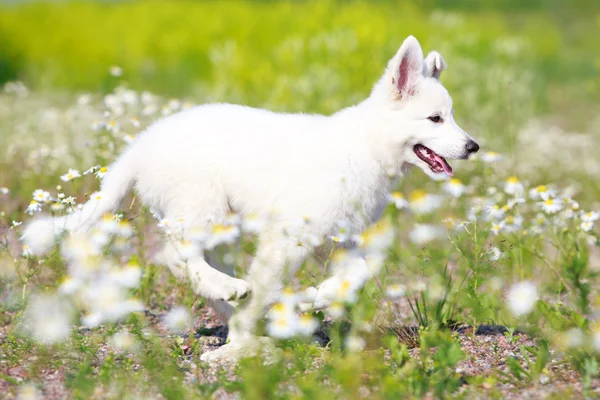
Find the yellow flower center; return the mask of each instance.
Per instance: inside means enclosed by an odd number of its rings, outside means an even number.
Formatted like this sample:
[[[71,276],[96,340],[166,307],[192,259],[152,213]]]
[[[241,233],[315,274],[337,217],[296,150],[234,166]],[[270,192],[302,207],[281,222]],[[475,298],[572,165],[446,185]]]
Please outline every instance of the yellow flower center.
[[[543,193],[548,191],[547,187],[545,185],[541,185],[539,186],[538,186],[536,190],[537,190],[538,193]]]
[[[508,183],[515,184],[519,183],[519,181],[517,177],[515,176],[511,176],[513,177],[509,177],[507,180]]]
[[[423,191],[425,190],[418,189],[411,192],[410,197],[411,201],[417,201],[421,200],[427,196],[427,192]]]

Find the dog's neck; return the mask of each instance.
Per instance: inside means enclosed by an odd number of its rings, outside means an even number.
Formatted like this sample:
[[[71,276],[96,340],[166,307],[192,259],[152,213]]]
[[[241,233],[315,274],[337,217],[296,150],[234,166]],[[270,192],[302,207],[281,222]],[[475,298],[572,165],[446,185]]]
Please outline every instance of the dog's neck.
[[[381,165],[382,170],[390,179],[395,180],[403,176],[411,168],[403,161],[402,152],[402,146],[398,143],[393,142],[386,122],[382,120],[380,110],[385,104],[380,96],[372,95],[356,105],[344,108],[331,116],[337,126],[342,126],[343,130],[344,140],[354,139],[359,143],[364,146],[374,160]]]

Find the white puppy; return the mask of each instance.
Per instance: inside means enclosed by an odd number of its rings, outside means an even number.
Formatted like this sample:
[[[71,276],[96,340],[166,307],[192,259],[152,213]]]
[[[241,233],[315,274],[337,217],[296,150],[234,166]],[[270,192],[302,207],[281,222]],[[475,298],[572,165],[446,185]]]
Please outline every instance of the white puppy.
[[[250,267],[247,280],[236,279],[231,272],[209,265],[203,255],[184,260],[168,242],[161,258],[177,276],[190,278],[196,292],[210,300],[224,313],[234,313],[229,322],[229,343],[203,356],[205,360],[239,357],[256,344],[255,327],[267,307],[277,300],[287,275],[294,273],[311,251],[298,245],[297,221],[305,217],[310,221],[301,234],[322,237],[333,234],[338,221],[347,221],[357,233],[379,218],[385,207],[393,179],[411,166],[417,166],[434,179],[452,175],[452,169],[445,159],[464,159],[479,149],[477,143],[454,122],[452,100],[438,79],[446,64],[435,50],[425,60],[419,42],[412,36],[406,39],[367,99],[330,116],[278,113],[236,105],[222,104],[203,105],[162,119],[143,132],[109,168],[101,187],[101,199],[88,202],[81,210],[64,217],[36,219],[26,228],[24,239],[34,253],[41,254],[49,250],[58,234],[64,231],[88,230],[104,214],[115,210],[126,193],[134,186],[144,204],[172,221],[183,218],[185,227],[208,228],[231,212],[268,217],[268,222],[260,232],[258,250]],[[227,302],[245,297],[252,291],[250,298],[235,312]]]

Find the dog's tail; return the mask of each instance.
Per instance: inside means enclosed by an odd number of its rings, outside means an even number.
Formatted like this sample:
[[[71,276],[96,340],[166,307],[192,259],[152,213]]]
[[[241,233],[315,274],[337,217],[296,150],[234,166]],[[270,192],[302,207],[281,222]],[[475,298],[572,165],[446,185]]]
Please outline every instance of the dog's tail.
[[[93,195],[81,209],[75,211],[71,214],[59,217],[43,217],[35,219],[27,225],[21,238],[33,254],[40,255],[47,253],[53,246],[58,235],[65,231],[77,231],[84,232],[93,226],[105,213],[112,212],[117,208],[121,200],[129,190],[133,183],[135,172],[131,161],[132,155],[126,151],[121,157],[110,166],[102,181],[101,190]]]

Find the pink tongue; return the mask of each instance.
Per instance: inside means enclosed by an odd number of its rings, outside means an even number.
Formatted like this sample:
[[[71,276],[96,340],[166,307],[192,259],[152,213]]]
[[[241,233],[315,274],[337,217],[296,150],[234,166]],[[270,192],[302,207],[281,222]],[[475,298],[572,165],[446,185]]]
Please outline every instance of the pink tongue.
[[[445,173],[449,176],[453,176],[453,172],[452,169],[448,163],[446,162],[444,158],[434,153],[433,155],[436,161],[440,163],[442,166]]]

